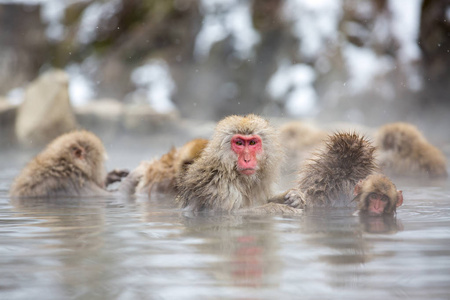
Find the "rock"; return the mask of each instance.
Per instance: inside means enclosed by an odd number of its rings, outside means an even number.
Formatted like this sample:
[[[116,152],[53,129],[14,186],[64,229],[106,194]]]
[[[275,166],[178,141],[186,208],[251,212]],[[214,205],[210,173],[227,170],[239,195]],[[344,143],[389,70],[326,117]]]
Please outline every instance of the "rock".
[[[0,98],[0,141],[2,146],[9,145],[13,144],[14,140],[14,124],[16,116],[17,107],[13,105],[3,98]]]
[[[3,98],[0,98],[0,129],[2,130],[8,128],[13,127],[16,115],[17,107],[12,104],[7,100]]]
[[[87,104],[79,107],[74,108],[77,120],[82,127],[90,130],[94,130],[104,137],[113,137],[121,127],[121,123],[124,115],[124,104],[114,99],[100,99],[98,100],[94,100]]]
[[[76,120],[70,102],[68,88],[69,77],[63,70],[52,70],[45,73],[27,87],[23,103],[19,107],[17,114],[15,130],[17,138],[22,144],[30,146],[38,146],[47,143],[59,135],[76,128]]]

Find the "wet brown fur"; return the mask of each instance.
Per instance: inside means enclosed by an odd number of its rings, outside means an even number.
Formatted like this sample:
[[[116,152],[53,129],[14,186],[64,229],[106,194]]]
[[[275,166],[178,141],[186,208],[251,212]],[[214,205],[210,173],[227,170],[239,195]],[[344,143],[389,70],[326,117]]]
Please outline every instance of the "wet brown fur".
[[[159,159],[153,161],[149,164],[145,173],[137,188],[137,192],[145,191],[145,192],[150,194],[154,187],[155,191],[164,193],[171,192],[175,192],[176,186],[176,178],[183,175],[186,171],[187,167],[195,161],[200,155],[209,141],[205,139],[195,139],[178,148],[180,149],[173,148]]]
[[[105,195],[109,193],[104,189],[104,183],[106,176],[104,165],[106,154],[103,144],[97,136],[87,131],[75,131],[63,135],[57,138],[53,141],[25,167],[14,181],[10,190],[11,197],[44,197],[67,196],[100,195]]]
[[[276,133],[267,121],[255,115],[239,116],[233,115],[224,119],[217,124],[213,137],[198,159],[189,166],[186,173],[178,183],[179,189],[177,200],[183,208],[193,211],[200,211],[207,210],[227,212],[235,211],[242,208],[249,208],[266,203],[272,192],[272,186],[278,177],[278,172],[282,156]],[[258,163],[258,168],[255,174],[249,176],[239,173],[237,169],[237,156],[231,149],[231,138],[236,134],[248,135],[256,134],[261,137],[263,151],[257,155]]]
[[[337,133],[328,137],[324,147],[314,154],[314,157],[308,161],[300,171],[299,178],[296,188],[288,192],[285,198],[288,204],[295,203],[293,207],[314,206],[351,206],[352,194],[354,188],[358,181],[363,179],[377,169],[374,157],[374,153],[375,149],[367,139],[355,133]]]
[[[380,174],[372,174],[367,177],[363,180],[359,182],[355,188],[356,195],[354,199],[356,201],[358,210],[361,212],[367,212],[369,204],[368,199],[369,194],[374,193],[385,195],[389,198],[389,202],[386,206],[384,210],[384,214],[391,214],[396,212],[396,206],[398,201],[399,201],[398,197],[399,195],[396,187],[390,179],[384,175]]]
[[[433,178],[447,178],[447,163],[444,154],[437,148],[430,144],[414,125],[406,123],[399,122],[397,123],[387,124],[379,129],[376,138],[376,144],[379,150],[378,160],[382,169],[389,174],[393,176],[423,176]]]

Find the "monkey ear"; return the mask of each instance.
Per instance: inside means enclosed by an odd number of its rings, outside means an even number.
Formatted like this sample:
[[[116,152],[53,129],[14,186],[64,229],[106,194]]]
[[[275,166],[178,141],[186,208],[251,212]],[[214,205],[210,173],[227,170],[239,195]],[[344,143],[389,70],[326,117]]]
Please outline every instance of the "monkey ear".
[[[397,200],[396,207],[398,207],[402,205],[403,203],[403,197],[402,192],[401,190],[397,190]]]
[[[85,155],[85,150],[81,147],[75,146],[70,150],[72,150],[72,154],[75,158],[79,159],[83,159]]]
[[[359,193],[360,195],[362,183],[363,180],[359,180],[359,181],[355,186],[353,193],[354,196],[357,196]]]

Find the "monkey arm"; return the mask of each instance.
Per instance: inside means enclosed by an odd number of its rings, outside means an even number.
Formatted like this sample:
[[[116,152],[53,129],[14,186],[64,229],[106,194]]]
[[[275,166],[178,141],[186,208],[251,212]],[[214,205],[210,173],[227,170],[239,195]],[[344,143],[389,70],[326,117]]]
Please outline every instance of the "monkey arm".
[[[109,172],[106,177],[105,182],[105,187],[106,187],[115,182],[116,182],[120,181],[130,173],[130,171],[126,169],[114,169],[114,170]]]
[[[135,193],[137,185],[138,185],[142,177],[143,176],[134,171],[133,171],[129,173],[129,175],[122,180],[118,189],[118,193],[125,195],[132,195]]]
[[[84,187],[80,190],[79,195],[80,196],[86,197],[89,196],[108,196],[112,195],[110,192],[104,189],[93,182],[87,182]]]
[[[305,208],[306,204],[305,197],[304,193],[297,189],[292,189],[287,192],[286,193],[284,199],[284,204],[288,205],[294,208]]]
[[[275,203],[284,204],[286,200],[285,199],[286,196],[289,191],[287,191],[282,193],[281,193],[274,196],[270,198],[269,198],[268,202],[271,203]]]
[[[284,204],[274,203],[268,203],[263,205],[255,207],[244,209],[239,210],[240,215],[241,214],[247,214],[268,215],[299,215],[303,213],[303,209],[294,208]]]
[[[142,161],[137,168],[132,171],[122,180],[120,185],[118,189],[118,192],[124,195],[133,195],[136,191],[137,187],[141,182],[143,179],[145,173],[151,164],[151,162],[147,161]]]

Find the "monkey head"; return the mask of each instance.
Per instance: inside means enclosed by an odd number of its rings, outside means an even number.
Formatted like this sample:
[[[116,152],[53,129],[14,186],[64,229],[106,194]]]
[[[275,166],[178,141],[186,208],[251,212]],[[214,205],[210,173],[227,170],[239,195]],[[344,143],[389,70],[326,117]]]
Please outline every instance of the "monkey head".
[[[101,140],[95,135],[87,131],[74,131],[60,136],[49,145],[47,150],[48,156],[59,160],[64,159],[66,160],[75,166],[88,178],[92,180],[101,187],[104,187],[104,181],[106,174],[104,163],[107,157],[107,155]]]
[[[401,206],[403,202],[403,198],[402,191],[397,190],[394,184],[386,176],[379,174],[373,174],[358,182],[354,189],[355,200],[357,201],[358,211],[367,213],[372,216],[377,216],[385,214],[391,214],[395,213],[397,207]]]
[[[385,125],[380,128],[376,138],[377,140],[376,144],[380,147],[381,150],[390,151],[396,152],[405,157],[411,155],[415,144],[425,141],[423,136],[416,127],[410,124],[401,122],[398,122]]]
[[[273,129],[265,119],[255,115],[251,114],[246,116],[229,116],[218,123],[210,145],[216,148],[208,150],[215,152],[214,154],[222,164],[244,176],[251,176],[259,173],[260,170],[270,170],[276,173],[281,156],[277,135]]]

